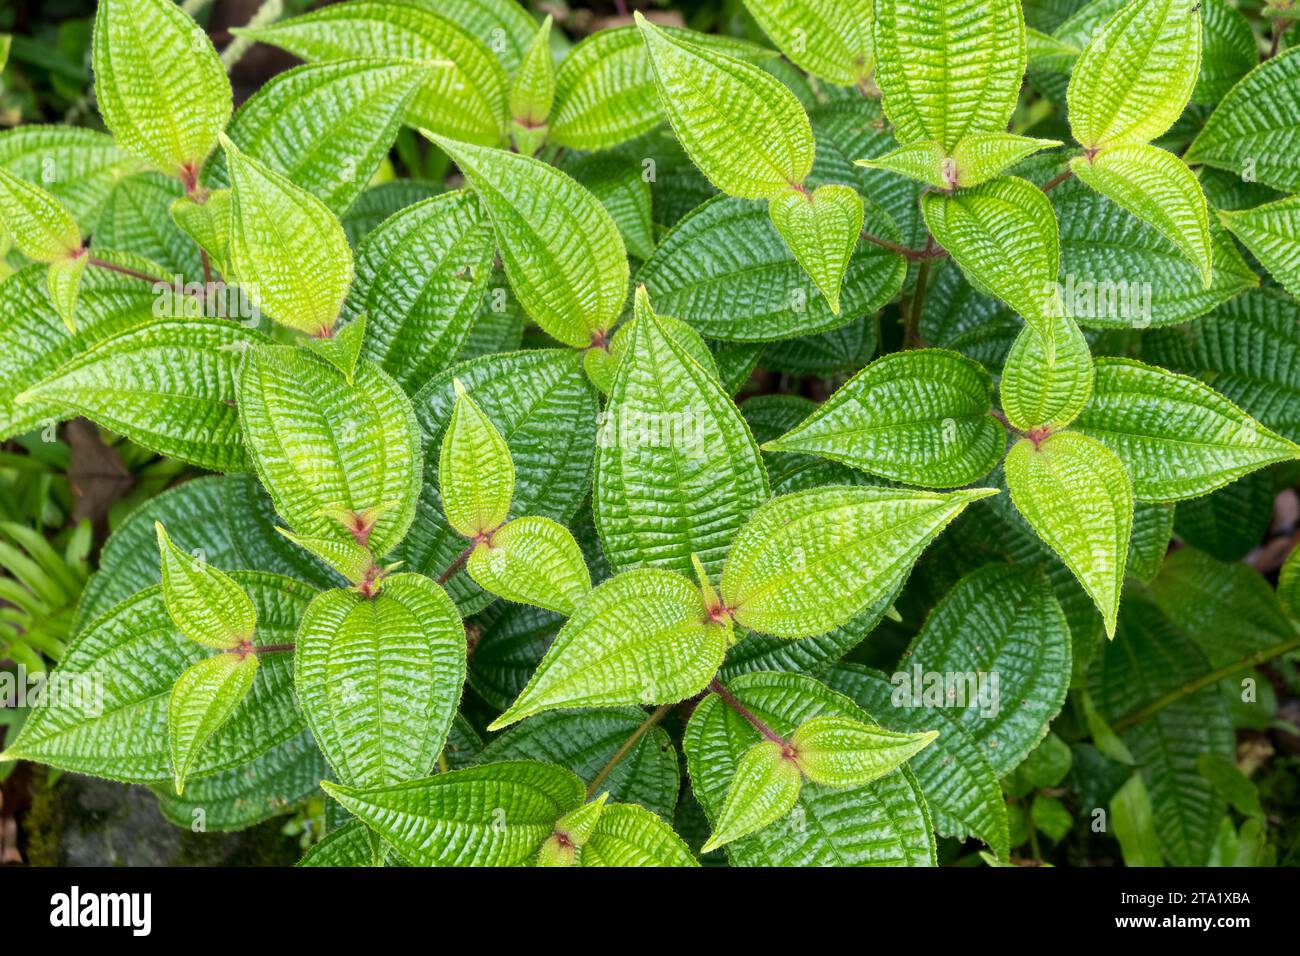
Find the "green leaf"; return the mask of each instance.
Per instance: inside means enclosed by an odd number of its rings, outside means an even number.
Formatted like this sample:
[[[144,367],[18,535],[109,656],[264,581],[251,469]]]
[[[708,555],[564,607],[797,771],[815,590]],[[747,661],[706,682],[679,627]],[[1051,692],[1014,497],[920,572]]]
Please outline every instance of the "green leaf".
[[[617,803],[605,807],[594,830],[580,854],[579,865],[585,867],[645,867],[649,866],[678,867],[699,866],[688,847],[669,825],[658,816],[641,806]]]
[[[1235,211],[1219,210],[1218,220],[1243,243],[1277,281],[1294,297],[1300,298],[1300,250],[1294,238],[1300,233],[1300,197],[1292,197],[1250,209]]]
[[[497,56],[507,72],[513,74],[518,68],[537,28],[536,20],[515,0],[437,0],[437,12],[458,24],[467,32],[477,37],[488,38],[492,50]],[[417,4],[427,7],[434,6],[422,0],[417,0]]]
[[[1144,143],[1133,143],[1103,148],[1094,157],[1075,157],[1069,167],[1081,181],[1106,196],[1137,217],[1153,226],[1184,253],[1200,272],[1203,287],[1208,288],[1211,281],[1211,245],[1207,205],[1199,180],[1181,159],[1166,151]]]
[[[812,168],[814,145],[810,124],[799,101],[779,80],[755,66],[688,41],[681,42],[637,13],[636,18],[649,52],[662,105],[681,144],[693,162],[718,189],[731,195],[751,199],[772,198],[803,182]]]
[[[524,53],[520,66],[513,79],[509,99],[509,107],[513,136],[520,152],[526,155],[533,155],[546,137],[546,125],[554,102],[555,90],[555,71],[549,41],[553,17],[548,14]]]
[[[202,645],[219,650],[233,650],[252,640],[256,624],[256,609],[243,589],[226,574],[194,555],[185,552],[173,543],[161,522],[155,522],[160,561],[163,596],[169,614],[177,628],[188,638]]]
[[[643,296],[642,287],[638,287],[633,317],[621,324],[605,349],[595,347],[585,350],[583,358],[584,368],[592,382],[607,395],[612,389],[618,368],[632,341],[638,315],[649,309],[648,297]],[[688,324],[671,316],[656,315],[655,319],[666,335],[714,379],[720,379],[717,363],[708,343]]]
[[[1133,774],[1112,797],[1109,805],[1115,837],[1119,843],[1125,865],[1129,867],[1158,867],[1164,865],[1150,797],[1141,774]]]
[[[793,761],[813,783],[839,787],[866,783],[892,772],[932,742],[939,734],[933,731],[921,734],[898,733],[847,718],[823,714],[813,718],[798,727],[788,740],[795,753]]]
[[[374,867],[383,866],[387,848],[375,833],[358,820],[353,819],[335,831],[329,833],[307,851],[296,866],[355,867]]]
[[[805,190],[791,190],[771,199],[769,210],[774,225],[800,263],[826,298],[833,313],[840,314],[840,285],[862,230],[864,216],[862,199],[851,186],[825,185],[810,193]]]
[[[47,274],[47,285],[51,300],[70,333],[76,330],[75,318],[76,302],[82,277],[88,261],[88,256],[83,253],[74,256],[56,259],[49,263]]]
[[[770,826],[728,844],[727,854],[732,866],[929,866],[935,863],[934,841],[924,799],[911,771],[904,769],[864,785],[836,789],[805,781],[784,824]],[[760,738],[758,730],[713,694],[706,696],[694,710],[683,741],[693,790],[710,822],[717,828],[731,782],[736,776],[740,759]],[[867,723],[871,720],[853,702],[803,674],[751,673],[734,678],[727,687],[743,705],[777,733],[787,737],[798,726],[821,714]]]
[[[383,509],[365,531],[366,544],[376,556],[384,556],[402,539],[412,522],[421,485],[420,439],[411,405],[395,382],[366,360],[359,363],[351,385],[337,369],[306,350],[287,346],[257,346],[247,351],[238,384],[239,415],[250,456],[280,515],[298,534],[352,540],[354,535],[335,516],[360,515],[371,509]]]
[[[337,589],[320,593],[305,612],[295,640],[294,664],[296,696],[313,734],[342,783],[355,787],[377,787],[427,776],[433,770],[460,701],[466,666],[465,634],[454,604],[439,586],[421,575],[402,573],[384,577],[378,593],[368,598],[352,590]]]
[[[977,0],[957,8],[940,0],[906,3],[899,0],[876,0],[874,29],[877,57],[876,80],[882,91],[885,111],[901,144],[931,139],[949,151],[970,132],[1004,132],[1015,106],[1027,60],[1024,18],[1019,4],[1013,0]]]
[[[780,50],[802,69],[833,84],[851,86],[865,82],[872,72],[874,61],[871,30],[872,6],[869,0],[779,0],[772,2],[745,0],[745,7]]]
[[[720,589],[723,601],[741,626],[779,637],[804,637],[820,634],[845,623],[900,584],[928,543],[971,502],[997,493],[992,488],[943,494],[872,487],[826,486],[775,498],[758,509],[735,537],[722,572]]]
[[[233,31],[242,36],[277,46],[305,59],[330,61],[374,57],[393,57],[419,62],[429,70],[429,77],[407,109],[407,122],[453,138],[482,145],[498,145],[504,140],[507,117],[508,78],[502,64],[480,37],[426,5],[410,3],[353,2],[342,6],[335,5],[264,27]]]
[[[685,216],[662,240],[635,279],[645,285],[658,311],[678,317],[706,336],[736,342],[763,342],[816,333],[848,324],[853,318],[875,313],[900,291],[906,271],[906,260],[868,241],[856,244],[841,284],[840,313],[834,314],[772,223],[762,205],[729,197],[717,197]],[[878,211],[869,211],[867,230],[875,234],[893,231]]]
[[[675,703],[701,691],[721,666],[729,638],[729,628],[713,622],[698,589],[680,574],[643,567],[615,576],[594,589],[580,604],[559,633],[526,687],[509,709],[488,727],[495,730],[537,713],[562,707],[599,707],[634,703],[649,704]]]
[[[1300,561],[1299,552],[1293,550],[1285,562],[1280,572],[1277,588],[1277,597],[1287,612],[1294,618],[1300,618]]]
[[[955,176],[955,185],[962,188],[978,186],[994,178],[1026,158],[1044,149],[1062,146],[1059,141],[1033,138],[997,131],[993,132],[973,132],[964,137],[953,147],[951,155]],[[941,188],[951,188],[951,183],[941,183]]]
[[[1049,199],[1033,183],[1014,177],[1002,177],[952,195],[930,192],[921,197],[924,220],[941,246],[947,250],[976,289],[1001,299],[1035,328],[1045,332],[1055,308],[1060,258],[1056,217]]]
[[[508,516],[515,483],[514,467],[506,441],[469,395],[460,380],[454,381],[457,398],[441,447],[439,470],[439,484],[444,510],[450,525],[466,537],[479,540],[489,536],[505,522]]]
[[[1171,501],[1203,495],[1263,466],[1300,457],[1300,447],[1271,431],[1209,387],[1196,380],[1127,359],[1111,358],[1098,361],[1094,396],[1074,425],[1103,443],[1125,463],[1132,475],[1134,495],[1144,500]]]
[[[1073,67],[1068,92],[1068,115],[1075,138],[1090,152],[1106,146],[1147,143],[1167,130],[1182,113],[1195,86],[1200,67],[1202,36],[1199,7],[1191,7],[1182,0],[1132,0],[1116,12],[1092,38]]]
[[[173,686],[167,706],[169,740],[177,795],[183,794],[187,775],[198,754],[248,695],[258,670],[259,660],[255,653],[220,653],[201,660],[183,672]]]
[[[601,203],[614,220],[624,240],[628,253],[637,259],[646,260],[652,255],[656,244],[656,229],[652,212],[652,192],[645,168],[640,164],[611,153],[600,153],[587,156],[567,167],[570,174],[591,192]]]
[[[1300,190],[1300,170],[1293,161],[1300,144],[1300,93],[1296,90],[1300,75],[1300,51],[1290,49],[1260,64],[1230,90],[1206,122],[1183,158],[1190,164],[1203,164],[1230,171],[1250,182],[1257,182],[1290,192]]]
[[[336,335],[326,338],[311,338],[304,343],[307,348],[322,358],[342,373],[349,385],[354,383],[356,367],[361,354],[366,327],[366,316],[362,315],[340,329]]]
[[[226,319],[154,319],[96,342],[15,399],[18,403],[58,409],[63,418],[80,413],[156,452],[203,467],[221,471],[244,471],[249,465],[234,404],[238,369],[243,351],[266,340],[260,333]]]
[[[954,189],[956,167],[941,145],[933,141],[925,140],[902,146],[873,159],[857,159],[854,164],[867,168],[890,171],[914,179],[938,189],[949,190]]]
[[[120,180],[110,193],[96,224],[93,236],[92,251],[97,254],[105,251],[130,252],[157,263],[163,268],[161,272],[173,284],[176,274],[195,282],[204,279],[201,252],[189,235],[174,222],[170,209],[178,204],[198,208],[193,199],[186,197],[184,187],[177,180],[155,171],[145,171]],[[219,199],[215,210],[225,214],[222,232],[228,232],[228,193],[224,207]],[[202,295],[193,298],[193,313],[213,314],[216,310],[198,308]],[[213,289],[213,306],[230,302]],[[230,312],[232,318],[246,317]]]
[[[1212,106],[1218,104],[1234,85],[1260,62],[1260,50],[1249,19],[1227,0],[1203,0],[1200,10],[1203,28],[1203,44],[1200,71],[1191,99],[1191,103]]]
[[[542,328],[561,341],[575,347],[587,347],[594,336],[611,328],[622,310],[627,294],[628,269],[623,241],[612,218],[596,198],[569,176],[539,161],[518,154],[472,146],[431,136],[457,162],[492,218],[508,278],[523,307]]]
[[[476,766],[386,787],[363,789],[322,782],[326,792],[380,835],[409,863],[421,866],[517,866],[531,861],[559,818],[584,803],[584,786],[572,772],[549,764],[521,761]]]
[[[146,168],[145,162],[119,149],[109,135],[92,129],[59,125],[26,124],[0,132],[0,167],[30,183],[43,187],[59,199],[87,232],[92,231],[106,199],[120,180]]]
[[[1134,510],[1133,486],[1123,462],[1098,441],[1080,433],[1062,431],[1037,442],[1023,438],[1010,450],[1004,468],[1013,503],[1039,536],[1071,569],[1102,614],[1108,636],[1114,635]]]
[[[328,335],[334,326],[353,276],[352,254],[339,221],[320,200],[252,157],[245,155],[222,134],[232,188],[229,260],[244,291],[278,323],[314,335]]]
[[[1026,325],[1017,336],[1006,359],[999,384],[999,393],[1004,412],[1012,425],[1023,430],[1042,427],[1059,428],[1069,424],[1086,406],[1093,392],[1095,375],[1090,348],[1078,326],[1062,311],[1051,318],[1050,337],[1045,340],[1044,334],[1034,327]]]
[[[593,490],[593,513],[605,556],[615,570],[649,565],[690,573],[690,554],[697,554],[711,573],[716,573],[732,537],[750,512],[768,498],[767,478],[758,450],[741,415],[721,385],[658,323],[641,288],[637,295],[637,317],[625,355],[618,366],[599,439]]]
[[[797,803],[802,784],[802,775],[799,766],[783,745],[768,739],[755,744],[740,757],[717,823],[710,838],[701,848],[701,853],[707,853],[742,837],[747,836],[787,816]]]
[[[201,204],[186,196],[176,198],[169,208],[169,213],[177,228],[209,254],[211,265],[222,274],[234,278],[233,269],[228,265],[231,227],[230,216],[233,193],[228,189],[210,191],[205,201]]]
[[[336,215],[342,215],[371,179],[392,146],[412,98],[438,69],[398,59],[354,59],[345,61],[309,64],[277,74],[237,111],[226,134],[242,151],[321,200]],[[224,168],[208,170],[207,181],[219,187],[227,184]]]
[[[149,159],[160,169],[194,182],[204,159],[210,154],[231,115],[233,90],[207,33],[171,0],[104,0],[98,6],[93,37],[92,64],[95,100],[106,125],[121,148]]]
[[[993,382],[982,366],[956,353],[933,349],[894,353],[880,358],[849,380],[793,430],[762,447],[768,451],[801,452],[837,461],[882,477],[929,487],[955,487],[969,484],[989,474],[1000,461],[1006,446],[1006,431],[990,414]]]
[[[1144,582],[1149,582],[1160,570],[1169,547],[1174,530],[1175,505],[1136,501],[1135,505],[1134,522],[1127,566],[1127,574]]]
[[[556,822],[554,830],[541,845],[536,862],[539,867],[571,866],[576,864],[583,849],[594,831],[603,812],[608,793],[602,794],[593,801],[585,804],[563,816]]]
[[[475,547],[468,560],[467,571],[481,588],[508,600],[534,605],[568,615],[591,588],[590,575],[581,550],[568,528],[546,517],[528,516],[512,519]]]
[[[596,31],[573,47],[557,70],[555,101],[548,140],[554,144],[580,150],[604,150],[651,131],[666,119],[657,92],[655,76],[640,29],[634,25]],[[660,29],[678,42],[754,62],[770,59],[774,52],[739,39],[664,26]]]
[[[58,199],[43,189],[17,177],[0,166],[0,214],[19,251],[32,260],[47,263],[80,255],[82,247],[81,233],[71,215]]]
[[[175,682],[186,669],[206,656],[204,649],[178,632],[166,609],[160,586],[137,593],[89,624],[76,638],[49,680],[64,683],[57,696],[51,693],[45,706],[33,708],[19,735],[5,753],[6,759],[29,759],[66,770],[134,783],[170,785],[173,778],[168,732],[168,700]],[[292,690],[292,668],[288,654],[267,654],[259,667],[259,677],[248,694],[190,765],[189,776],[197,778],[243,765],[299,734],[304,727]],[[288,578],[253,572],[233,572],[231,577],[246,590],[256,609],[258,624],[254,647],[289,643],[314,589]]]

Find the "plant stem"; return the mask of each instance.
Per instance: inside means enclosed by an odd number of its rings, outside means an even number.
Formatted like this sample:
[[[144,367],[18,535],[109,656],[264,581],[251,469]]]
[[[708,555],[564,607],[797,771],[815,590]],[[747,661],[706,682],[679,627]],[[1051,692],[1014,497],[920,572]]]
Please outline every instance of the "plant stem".
[[[766,739],[781,746],[785,750],[789,749],[788,742],[748,709],[715,677],[708,686],[709,690],[716,694],[734,711],[748,722]]]
[[[921,344],[920,327],[921,313],[925,298],[933,255],[934,239],[931,235],[927,240],[925,250],[926,256],[922,259],[916,282],[916,286],[904,330],[904,349],[916,348]]]
[[[931,242],[925,249],[913,249],[863,231],[859,238],[912,260],[924,260],[948,256],[947,250],[935,250]]]
[[[464,567],[478,542],[474,542],[457,556],[454,560],[444,571],[437,580],[438,585],[444,585],[450,578]]]
[[[259,654],[290,652],[295,650],[295,643],[283,643],[281,644],[272,644],[256,646],[252,648],[253,652]]]
[[[92,255],[88,257],[87,264],[96,267],[115,272],[153,284],[161,283],[168,284],[168,280],[149,275],[134,269],[103,260]]]
[[[1166,693],[1115,721],[1111,727],[1117,733],[1133,727],[1174,703],[1243,670],[1258,666],[1278,656],[1300,648],[1300,636],[1295,636],[1287,640],[1252,653],[1239,660],[1213,670]]]
[[[1044,193],[1050,192],[1054,188],[1070,178],[1074,175],[1072,170],[1067,169],[1062,172],[1044,184],[1041,188]]]
[[[600,787],[616,767],[650,729],[657,725],[672,708],[673,704],[665,704],[660,706],[652,713],[638,726],[601,769],[592,780],[587,790],[587,798],[590,799],[597,795]]]

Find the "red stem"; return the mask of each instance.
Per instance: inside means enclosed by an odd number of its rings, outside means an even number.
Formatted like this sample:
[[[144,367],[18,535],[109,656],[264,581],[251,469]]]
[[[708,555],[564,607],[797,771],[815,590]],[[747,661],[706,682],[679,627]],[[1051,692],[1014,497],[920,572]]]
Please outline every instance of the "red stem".
[[[748,722],[766,739],[781,746],[783,751],[791,749],[788,742],[748,709],[715,677],[708,686],[709,690],[716,694],[734,711]]]
[[[133,269],[100,259],[92,255],[88,257],[87,263],[92,266],[115,272],[153,284],[159,283],[170,284],[168,280],[159,278]]]

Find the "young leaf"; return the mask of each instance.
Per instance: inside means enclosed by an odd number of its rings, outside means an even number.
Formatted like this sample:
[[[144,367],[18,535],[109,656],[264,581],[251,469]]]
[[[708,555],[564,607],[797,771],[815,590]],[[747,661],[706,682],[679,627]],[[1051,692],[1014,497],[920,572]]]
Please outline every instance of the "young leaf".
[[[962,138],[953,148],[951,154],[956,186],[962,188],[977,186],[998,176],[1027,157],[1042,150],[1061,146],[1060,141],[1030,138],[1000,131],[990,132],[973,132]],[[941,188],[951,188],[952,184],[944,183]]]
[[[569,176],[541,162],[519,154],[456,143],[430,134],[430,138],[452,156],[485,206],[493,222],[507,276],[522,305],[543,329],[564,343],[581,348],[612,327],[621,312],[627,295],[628,268],[625,247],[614,221],[597,199]]]
[[[920,734],[898,733],[846,718],[830,715],[822,715],[813,718],[798,727],[789,738],[796,765],[814,783],[839,787],[868,783],[893,771],[927,746],[939,735],[934,731]]]
[[[545,140],[548,120],[554,100],[555,90],[555,74],[549,39],[553,17],[548,14],[524,53],[520,67],[513,80],[509,100],[512,135],[518,149],[524,155],[533,155]]]
[[[1025,26],[1020,4],[1012,0],[979,0],[956,7],[939,0],[910,3],[899,0],[876,0],[874,29],[877,55],[876,81],[882,90],[884,107],[900,143],[906,145],[922,140],[936,141],[947,152],[971,132],[1004,132],[1015,106],[1027,60]]]
[[[220,653],[201,660],[183,672],[173,686],[168,703],[168,734],[177,795],[181,795],[189,772],[198,754],[248,694],[258,671],[259,661],[257,653]]]
[[[1200,67],[1202,35],[1199,7],[1179,0],[1132,0],[1116,12],[1093,37],[1072,69],[1068,93],[1068,115],[1074,136],[1090,153],[1107,146],[1147,143],[1167,130],[1182,113],[1195,86]]]
[[[1300,235],[1300,197],[1291,197],[1249,209],[1234,211],[1218,210],[1218,219],[1235,237],[1243,243],[1277,281],[1294,297],[1300,299],[1300,245],[1296,241],[1296,236]]]
[[[19,251],[32,260],[45,263],[78,255],[82,248],[81,232],[70,213],[58,199],[45,190],[22,179],[0,166],[0,214]]]
[[[752,199],[772,198],[803,182],[812,168],[814,145],[809,119],[795,96],[775,77],[748,63],[676,38],[650,23],[639,12],[635,14],[653,66],[661,103],[681,144],[694,163],[717,188],[730,195]]]
[[[508,600],[534,605],[566,615],[572,614],[576,605],[591,589],[590,575],[581,550],[569,529],[547,517],[529,516],[509,521],[476,547],[468,559],[467,572],[485,590]]]
[[[84,251],[73,255],[53,260],[49,263],[46,280],[51,301],[70,333],[76,330],[75,314],[78,294],[82,277],[88,262],[88,256]]]
[[[441,447],[439,469],[439,485],[445,514],[450,525],[465,537],[479,539],[489,536],[507,520],[514,491],[515,471],[509,448],[501,434],[468,394],[460,379],[454,381],[457,399]]]
[[[594,347],[585,350],[583,357],[584,368],[592,382],[607,395],[612,390],[617,370],[632,341],[636,322],[637,308],[643,313],[648,307],[648,296],[643,301],[639,288],[633,317],[621,324],[605,349]],[[715,379],[719,379],[719,372],[714,355],[705,339],[690,325],[671,316],[656,314],[655,319],[668,337],[672,338],[690,357]]]
[[[869,487],[825,486],[776,498],[758,509],[735,537],[721,574],[721,598],[741,626],[779,637],[805,637],[821,634],[850,620],[903,581],[925,546],[971,502],[997,493],[989,488],[943,494]]]
[[[952,190],[956,184],[956,168],[941,145],[934,141],[924,140],[899,147],[874,159],[856,159],[855,164],[866,168],[885,170],[903,175],[942,190]]]
[[[853,187],[838,185],[823,185],[810,193],[806,190],[790,190],[775,197],[770,202],[769,211],[774,225],[797,259],[825,297],[833,313],[840,314],[840,285],[862,229],[864,219],[863,200]]]
[[[336,368],[306,350],[287,346],[257,346],[247,351],[238,383],[239,414],[250,457],[278,512],[299,535],[354,540],[354,531],[343,526],[335,515],[357,515],[383,507],[370,527],[357,530],[376,557],[386,555],[402,538],[411,524],[421,483],[420,438],[411,404],[395,383],[370,362],[359,361],[352,385]]]
[[[294,666],[296,696],[317,741],[341,783],[356,787],[377,787],[427,776],[433,770],[458,706],[465,677],[466,646],[463,625],[453,603],[440,587],[424,576],[402,573],[383,578],[378,594],[366,598],[354,590],[336,589],[320,593],[307,609],[295,639]]]
[[[842,386],[795,429],[762,447],[767,451],[802,452],[837,461],[886,478],[929,487],[956,487],[971,483],[990,473],[1001,459],[1006,445],[1006,431],[990,414],[993,383],[987,371],[977,363],[953,352],[928,349],[894,353],[878,359]]]
[[[1134,510],[1133,486],[1123,462],[1097,440],[1076,432],[1059,432],[1039,442],[1023,438],[1010,451],[1004,467],[1012,501],[1038,535],[1057,553],[1078,579],[1102,614],[1108,637],[1114,635]]]
[[[531,861],[560,818],[583,804],[585,786],[570,770],[527,760],[476,766],[385,787],[360,789],[322,781],[324,791],[373,829],[409,863],[420,866],[519,866]]]
[[[615,576],[594,589],[580,604],[559,633],[523,691],[509,709],[488,727],[497,730],[531,715],[561,707],[597,707],[636,703],[647,704],[673,703],[697,693],[717,673],[729,642],[729,628],[712,621],[697,588],[679,574],[643,567]]]
[[[340,329],[336,335],[325,338],[318,337],[307,340],[306,347],[329,363],[341,373],[349,385],[354,384],[356,367],[361,354],[367,325],[367,318],[364,313]]]
[[[225,70],[204,30],[172,0],[102,0],[98,6],[93,36],[92,65],[96,103],[117,144],[127,151],[146,157],[164,172],[182,177],[192,187],[202,164],[232,115],[232,89]]]
[[[786,816],[797,803],[802,784],[802,776],[799,766],[783,745],[768,739],[754,745],[741,756],[717,823],[711,836],[701,848],[703,854],[764,828]]]
[[[1109,358],[1098,362],[1094,395],[1074,426],[1103,443],[1125,463],[1132,476],[1134,494],[1142,500],[1171,501],[1204,495],[1261,467],[1300,456],[1300,447],[1268,429],[1205,384],[1193,379],[1127,359]]]
[[[323,8],[291,19],[252,29],[235,29],[236,34],[280,47],[307,60],[330,61],[377,57],[395,57],[424,64],[429,76],[407,110],[407,122],[449,137],[481,145],[498,145],[504,140],[507,118],[508,78],[501,62],[485,42],[491,31],[481,38],[430,6],[414,3],[387,3],[362,1]]]
[[[632,866],[693,867],[699,865],[687,846],[668,824],[655,814],[636,804],[614,803],[605,807],[594,830],[582,850],[578,863],[582,867],[628,867]]]
[[[802,69],[833,84],[851,86],[864,83],[871,74],[874,62],[872,39],[872,4],[865,0],[745,0],[745,7],[780,50]]]
[[[312,335],[330,335],[353,277],[352,254],[339,221],[321,201],[253,158],[245,155],[222,133],[221,141],[226,155],[232,189],[231,204],[230,263],[242,287],[254,302],[277,322]]]
[[[1043,427],[1059,428],[1069,424],[1086,406],[1093,392],[1094,372],[1092,355],[1087,341],[1074,321],[1061,311],[1051,318],[1050,339],[1034,327],[1026,325],[1017,336],[1006,359],[999,384],[999,394],[1004,412],[1012,426],[1024,430]]]
[[[1069,167],[1079,179],[1156,229],[1182,251],[1200,272],[1203,287],[1208,288],[1211,281],[1211,245],[1207,205],[1199,180],[1183,161],[1169,152],[1144,143],[1132,143],[1104,148],[1092,157],[1075,157]]]
[[[229,264],[229,256],[232,195],[230,189],[217,189],[209,192],[204,202],[200,204],[188,196],[177,197],[169,208],[169,214],[179,229],[200,248],[208,253],[212,267],[222,274],[234,278],[233,270]]]
[[[256,624],[256,609],[243,589],[224,572],[183,551],[172,542],[161,522],[155,522],[160,560],[163,597],[169,615],[176,626],[186,637],[200,644],[219,650],[234,650],[252,640]]]
[[[1032,183],[1015,177],[1002,177],[952,195],[930,192],[921,197],[924,219],[938,243],[950,253],[975,289],[1000,298],[1034,327],[1045,331],[1054,309],[1060,257],[1057,224],[1050,200]]]
[[[750,512],[768,498],[767,481],[760,454],[738,410],[719,383],[659,323],[642,288],[637,292],[637,315],[629,343],[614,380],[597,449],[592,508],[604,553],[615,571],[648,565],[690,574],[690,554],[698,554],[707,569],[716,574],[731,538]]]

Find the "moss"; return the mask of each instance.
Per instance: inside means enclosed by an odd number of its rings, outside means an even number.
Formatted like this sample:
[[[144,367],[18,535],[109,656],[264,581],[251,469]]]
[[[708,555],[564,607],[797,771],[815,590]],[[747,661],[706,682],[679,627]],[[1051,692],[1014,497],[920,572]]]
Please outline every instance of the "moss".
[[[67,822],[66,809],[56,790],[48,781],[49,770],[42,766],[32,766],[31,805],[21,821],[22,831],[26,842],[25,859],[32,866],[59,866],[62,841],[61,837]]]

